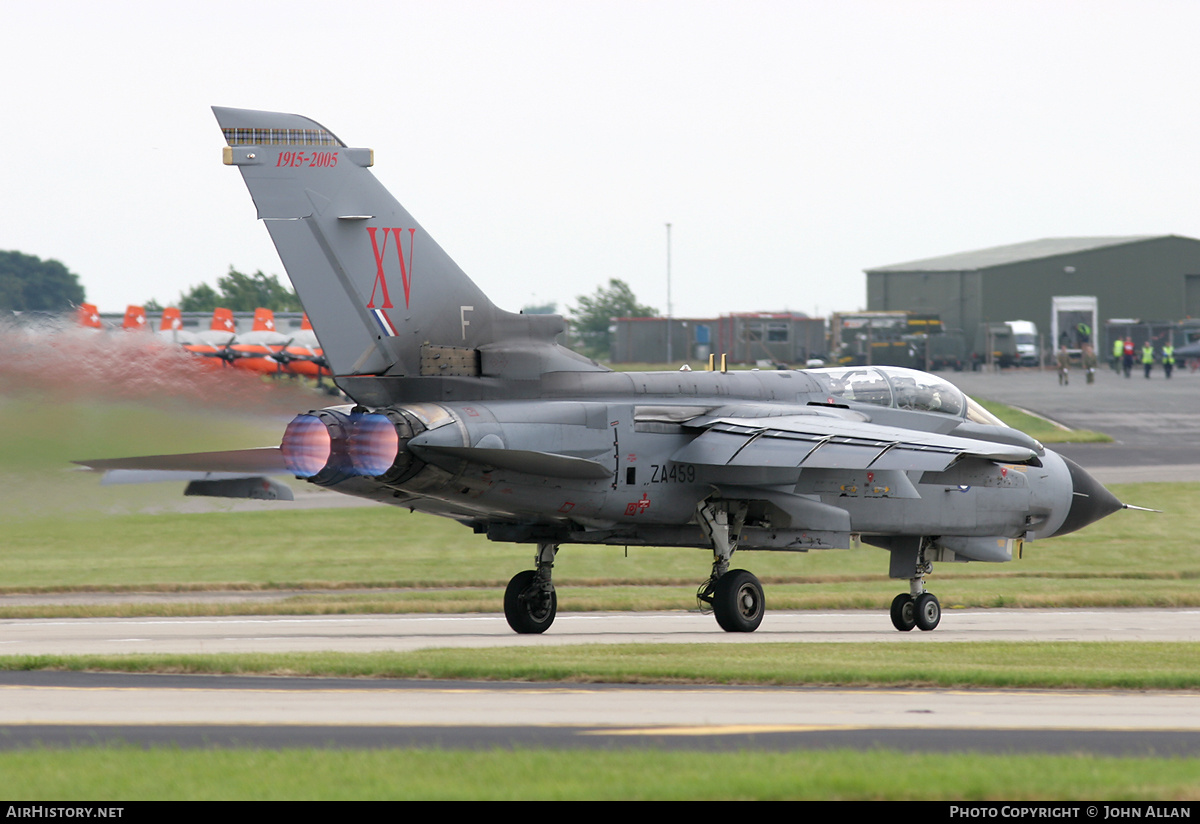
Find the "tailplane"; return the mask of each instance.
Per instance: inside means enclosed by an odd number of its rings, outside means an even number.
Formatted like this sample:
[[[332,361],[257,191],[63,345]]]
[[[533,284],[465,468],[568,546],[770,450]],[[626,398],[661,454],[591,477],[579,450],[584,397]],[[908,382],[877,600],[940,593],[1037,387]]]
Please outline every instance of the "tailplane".
[[[370,172],[374,157],[370,149],[351,148],[317,122],[298,115],[224,108],[213,108],[226,139],[224,163],[238,167],[320,341],[336,379],[347,389],[355,376],[398,377],[472,377],[533,380],[550,371],[596,371],[604,369],[554,342],[566,326],[559,315],[519,315],[498,309]]]

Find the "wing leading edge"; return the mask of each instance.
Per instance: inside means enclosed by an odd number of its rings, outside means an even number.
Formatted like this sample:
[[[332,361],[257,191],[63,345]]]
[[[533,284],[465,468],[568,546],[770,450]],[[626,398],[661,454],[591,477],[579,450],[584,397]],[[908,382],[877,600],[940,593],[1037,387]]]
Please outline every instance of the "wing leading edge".
[[[982,441],[853,421],[845,421],[805,415],[754,419],[728,417],[696,419],[687,425],[706,430],[672,456],[674,461],[717,468],[724,467],[771,469],[818,469],[928,471],[943,471],[963,455],[1007,463],[1023,463],[1037,457],[1037,453],[1029,447]]]

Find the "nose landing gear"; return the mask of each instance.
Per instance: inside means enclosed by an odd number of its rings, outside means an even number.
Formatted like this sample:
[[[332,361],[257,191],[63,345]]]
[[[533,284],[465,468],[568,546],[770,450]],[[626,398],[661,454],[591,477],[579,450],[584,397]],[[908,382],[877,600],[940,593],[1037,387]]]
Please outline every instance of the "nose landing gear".
[[[941,608],[937,597],[925,590],[925,576],[932,572],[932,564],[924,558],[924,550],[928,539],[921,538],[916,552],[915,563],[910,580],[910,593],[902,593],[896,596],[891,605],[890,614],[892,622],[896,629],[904,632],[911,631],[914,627],[924,631],[930,631],[936,628],[940,622]],[[904,577],[901,575],[893,573],[893,577]]]
[[[910,631],[915,627],[923,631],[930,631],[936,628],[940,621],[941,608],[938,599],[932,593],[923,592],[915,597],[906,593],[901,593],[893,600],[891,608],[891,617],[894,627],[901,631]]]

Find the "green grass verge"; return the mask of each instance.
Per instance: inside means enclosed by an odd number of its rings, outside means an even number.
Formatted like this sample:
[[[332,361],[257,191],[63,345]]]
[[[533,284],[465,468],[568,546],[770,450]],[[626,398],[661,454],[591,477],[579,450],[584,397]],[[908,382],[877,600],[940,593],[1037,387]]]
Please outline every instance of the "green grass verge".
[[[180,655],[0,656],[0,669],[277,675],[615,683],[733,684],[786,686],[839,685],[1085,689],[1200,689],[1200,643],[1056,642],[907,643],[797,643],[562,645],[522,648],[519,656],[510,648],[435,649],[409,652]]]
[[[1071,756],[931,755],[911,752],[830,750],[775,753],[744,751],[720,755],[656,750],[634,746],[602,750],[548,750],[498,749],[486,751],[430,749],[342,750],[293,749],[288,750],[83,747],[65,751],[45,749],[0,753],[0,769],[8,800],[124,802],[142,800],[772,800],[931,800],[964,801],[1187,799],[1200,798],[1200,760],[1193,758],[1150,759]]]
[[[1113,441],[1110,436],[1089,430],[1064,428],[1046,419],[998,402],[976,399],[982,406],[1009,426],[1020,430],[1046,444],[1063,443],[1107,443]]]

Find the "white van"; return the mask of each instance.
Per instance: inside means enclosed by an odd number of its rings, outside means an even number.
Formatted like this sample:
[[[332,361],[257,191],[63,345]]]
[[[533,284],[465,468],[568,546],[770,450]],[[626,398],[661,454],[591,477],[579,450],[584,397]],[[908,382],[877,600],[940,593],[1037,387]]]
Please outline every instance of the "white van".
[[[1018,363],[1024,366],[1039,366],[1038,335],[1036,324],[1029,321],[1015,320],[1006,322],[1012,330],[1017,351]]]

